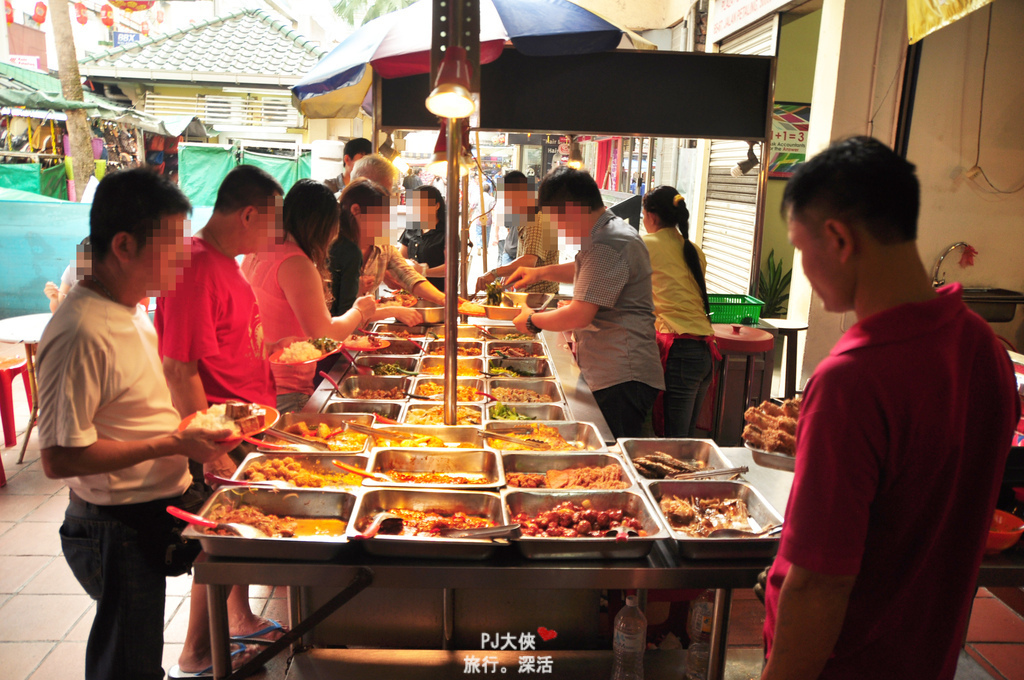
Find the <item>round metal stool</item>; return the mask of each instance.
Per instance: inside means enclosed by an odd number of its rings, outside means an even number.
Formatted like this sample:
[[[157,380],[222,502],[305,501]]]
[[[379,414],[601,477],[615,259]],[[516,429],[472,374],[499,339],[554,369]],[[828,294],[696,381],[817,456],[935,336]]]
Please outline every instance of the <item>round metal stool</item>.
[[[729,355],[746,355],[746,366],[742,406],[744,412],[749,405],[749,397],[752,386],[756,355],[761,354],[763,359],[767,361],[767,353],[774,348],[774,336],[768,331],[740,325],[720,324],[713,324],[716,340],[723,358],[718,368],[719,373],[712,433],[713,440],[717,441],[721,438],[726,398],[726,380]]]

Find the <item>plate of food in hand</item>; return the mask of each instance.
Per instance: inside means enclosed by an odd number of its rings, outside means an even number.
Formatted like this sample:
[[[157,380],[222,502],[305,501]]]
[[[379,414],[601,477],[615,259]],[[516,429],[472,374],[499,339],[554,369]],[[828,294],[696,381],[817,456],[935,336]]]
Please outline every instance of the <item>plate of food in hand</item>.
[[[458,309],[459,314],[467,316],[481,317],[485,316],[486,312],[484,305],[463,300],[460,299]]]
[[[384,307],[397,306],[408,307],[414,307],[419,299],[413,294],[406,292],[397,292],[393,295],[389,296],[383,296],[377,299],[377,307]]]
[[[215,404],[203,411],[198,411],[185,417],[178,426],[179,432],[188,429],[219,430],[226,429],[233,433],[222,441],[240,440],[244,437],[251,437],[267,430],[276,424],[280,415],[275,408],[263,405],[239,402],[229,402],[222,404]]]
[[[272,364],[285,365],[292,365],[313,364],[325,357],[339,352],[342,348],[342,343],[329,337],[319,338],[297,341],[271,354],[269,360]]]
[[[362,351],[371,352],[386,348],[390,346],[390,341],[376,336],[358,335],[358,336],[353,335],[344,341],[343,346],[346,350],[353,351]]]
[[[742,436],[745,446],[752,451],[755,462],[762,466],[789,471],[795,470],[796,439],[796,427],[800,411],[801,401],[799,397],[794,399],[787,399],[780,405],[767,400],[757,407],[748,408],[744,415],[746,423]]]

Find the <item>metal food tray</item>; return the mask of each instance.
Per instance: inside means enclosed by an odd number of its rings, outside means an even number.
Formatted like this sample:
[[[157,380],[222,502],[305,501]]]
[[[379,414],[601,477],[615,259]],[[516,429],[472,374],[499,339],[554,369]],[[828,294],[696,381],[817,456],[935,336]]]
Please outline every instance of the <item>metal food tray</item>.
[[[480,449],[485,448],[483,439],[480,434],[480,429],[474,426],[412,425],[385,425],[377,428],[397,432],[404,432],[412,435],[432,435],[438,437],[447,444],[471,444],[467,448]],[[402,448],[390,440],[383,438],[375,438],[377,443],[373,448]],[[458,447],[446,447],[446,449],[457,449]]]
[[[495,367],[510,369],[521,373],[519,377],[511,376],[502,376],[502,378],[520,379],[521,378],[549,378],[553,377],[552,369],[549,361],[545,359],[527,358],[529,359],[512,359],[490,358],[488,362],[488,370],[490,372]]]
[[[431,374],[425,372],[427,368],[441,366],[443,372],[446,357],[442,356],[433,356],[425,355],[420,361],[420,365],[419,370],[424,377],[443,377],[444,373],[438,374]],[[457,362],[458,366],[463,367],[467,366],[476,369],[481,375],[483,371],[483,360],[479,357],[458,357]]]
[[[569,490],[547,491],[507,489],[501,492],[505,513],[505,523],[511,523],[516,515],[523,512],[532,517],[543,511],[552,509],[564,501],[571,501],[579,506],[586,499],[594,510],[601,511],[620,509],[639,520],[648,536],[630,537],[619,541],[614,537],[602,537],[598,538],[532,537],[523,535],[514,540],[524,556],[533,559],[627,559],[644,557],[649,553],[655,541],[670,537],[647,497],[637,490]]]
[[[356,528],[363,518],[369,518],[379,512],[398,508],[440,512],[449,514],[460,511],[467,514],[485,517],[498,526],[504,523],[501,497],[497,493],[484,491],[452,491],[444,489],[416,489],[382,488],[378,489],[367,489],[362,492],[348,528],[348,534],[350,538],[360,533]],[[368,553],[381,556],[444,559],[486,559],[508,541],[485,539],[459,539],[435,537],[407,537],[378,534],[375,538],[352,540],[361,544]]]
[[[366,376],[360,375],[345,378],[340,384],[340,391],[342,399],[355,400],[363,399],[359,396],[364,390],[391,390],[397,388],[403,391],[409,391],[411,383],[410,377],[398,376]]]
[[[350,422],[371,427],[375,421],[373,415],[356,413],[351,414],[333,413],[307,413],[293,412],[282,414],[275,428],[287,431],[292,427],[303,422],[314,428],[321,423],[325,423],[333,429],[341,428],[345,423]],[[301,454],[314,453],[322,453],[322,451],[311,446],[303,447],[301,445],[277,439],[273,433],[265,433],[264,438],[273,438],[276,442],[269,442],[291,447],[297,447],[292,451],[288,451],[286,455],[293,453]],[[338,451],[338,453],[358,453],[365,452],[369,445],[368,439],[360,449],[353,451]],[[258,447],[258,451],[279,452],[285,453],[278,449],[274,449]]]
[[[383,364],[394,364],[408,371],[417,371],[419,360],[417,357],[405,356],[390,356],[371,355],[357,357],[353,363],[353,368],[349,375],[352,377],[366,376],[371,377],[403,377],[401,376],[377,376],[359,369],[368,369],[371,371],[377,366]]]
[[[433,377],[425,378],[421,377],[416,380],[414,388],[409,391],[415,395],[415,399],[431,401],[438,403],[442,403],[441,394],[429,396],[417,394],[420,386],[426,384],[439,384],[443,387],[446,380],[442,377]],[[457,387],[470,387],[476,392],[486,391],[483,378],[457,378]],[[482,395],[478,394],[474,394],[473,402],[483,402],[486,398]],[[467,403],[466,401],[459,399],[459,403]]]
[[[697,461],[706,463],[706,469],[725,469],[736,467],[721,451],[713,440],[705,439],[680,438],[676,439],[666,438],[621,438],[617,440],[624,456],[628,462],[653,453],[662,453],[682,461]],[[659,481],[659,479],[645,477],[630,463],[630,472],[641,482]]]
[[[323,413],[368,414],[376,414],[391,420],[399,421],[404,407],[404,401],[368,400],[340,401],[335,400],[327,403]]]
[[[500,341],[492,340],[487,343],[487,356],[502,358],[497,356],[496,351],[504,347],[514,347],[528,350],[531,356],[523,357],[506,357],[511,359],[520,358],[520,359],[543,358],[547,358],[547,352],[543,343],[538,341]]]
[[[206,518],[215,507],[224,504],[254,506],[266,514],[307,518],[329,518],[349,521],[359,494],[346,491],[330,491],[298,489],[293,492],[281,493],[276,490],[234,487],[218,489],[207,501],[198,514]],[[287,538],[261,538],[249,539],[236,536],[209,535],[190,525],[183,533],[183,537],[198,539],[204,551],[212,556],[250,558],[307,560],[318,561],[335,559],[348,545],[348,533],[338,536],[307,536]]]
[[[387,474],[392,471],[413,473],[430,472],[457,475],[483,475],[486,481],[481,484],[391,482],[368,479],[364,482],[365,486],[420,489],[425,488],[437,488],[459,490],[496,489],[506,485],[500,456],[493,451],[485,450],[443,449],[407,449],[389,448],[376,450],[372,455],[367,469],[375,473]]]
[[[421,313],[424,324],[440,324],[444,322],[444,306],[439,306],[434,303],[423,300],[418,300],[416,304],[411,307]]]
[[[407,326],[401,323],[394,323],[378,322],[373,326],[372,330],[379,333],[383,333],[408,332],[412,338],[421,338],[425,337],[427,332],[432,326],[424,324],[413,326]],[[390,337],[387,339],[406,339],[404,338],[396,338]]]
[[[566,453],[522,452],[515,451],[501,453],[502,464],[506,477],[506,485],[509,490],[535,491],[548,493],[572,490],[589,490],[576,487],[561,489],[519,487],[509,484],[508,480],[510,473],[544,473],[550,470],[564,470],[588,467],[605,467],[613,464],[620,469],[622,481],[629,485],[625,488],[637,488],[637,483],[633,476],[627,471],[621,458],[613,454]]]
[[[457,339],[478,340],[482,337],[478,326],[471,324],[462,324],[457,326]],[[434,326],[430,328],[431,334],[430,339],[444,339],[444,326],[443,325]]]
[[[483,342],[476,340],[466,340],[458,339],[456,343],[458,348],[477,349],[479,353],[467,355],[458,355],[469,357],[482,357],[483,353]],[[444,339],[430,340],[425,347],[424,353],[429,356],[444,356]],[[441,353],[433,354],[439,350]]]
[[[752,452],[753,461],[762,466],[790,472],[795,471],[795,456],[774,452],[765,451],[753,447],[744,441],[744,446]]]
[[[526,389],[536,392],[542,396],[549,396],[550,402],[531,402],[508,400],[500,400],[504,403],[513,404],[532,404],[559,403],[563,401],[561,392],[556,381],[539,378],[491,378],[489,382],[487,391],[493,394],[494,390],[499,388]]]
[[[607,451],[607,446],[592,423],[571,421],[502,421],[487,421],[484,427],[485,431],[504,433],[510,430],[522,429],[536,424],[554,427],[575,448],[561,451],[578,452]],[[489,439],[489,447],[505,451],[506,442],[494,439]],[[551,452],[558,452],[556,448]]]
[[[405,424],[416,425],[416,423],[409,422],[412,416],[416,413],[425,411],[431,408],[440,408],[443,415],[443,403],[439,403],[433,406],[421,401],[410,402],[401,421]],[[482,413],[483,407],[473,404],[461,403],[457,406],[461,409],[469,409],[477,413],[480,417],[482,422],[483,417]]]
[[[306,454],[296,456],[286,452],[274,452],[266,453],[261,452],[249,454],[238,467],[231,478],[237,480],[246,480],[246,471],[256,463],[262,463],[277,459],[292,458],[301,464],[303,468],[319,473],[346,474],[345,471],[333,465],[332,461],[337,460],[343,463],[366,470],[370,462],[370,456],[365,454],[330,454],[310,455]],[[296,488],[322,490],[339,490],[356,488],[351,486],[325,486],[323,487],[292,487]]]
[[[490,402],[485,408],[485,417],[486,421],[516,423],[528,423],[536,421],[557,420],[555,421],[566,420],[566,412],[563,405],[555,403],[515,403],[510,405],[518,413],[529,417],[534,420],[511,420],[499,419],[491,417],[491,409],[495,405]]]
[[[387,356],[407,356],[412,355],[417,356],[422,353],[421,347],[421,343],[403,339],[391,338],[387,338],[390,344],[386,347],[369,350],[360,351],[360,356],[380,355]]]
[[[740,498],[747,504],[748,512],[760,529],[770,523],[777,525],[783,523],[783,518],[754,487],[745,482],[708,480],[704,481],[663,480],[651,482],[645,486],[661,520],[678,546],[680,554],[689,559],[718,559],[772,557],[778,548],[779,535],[751,538],[707,538],[693,537],[674,529],[659,507],[662,496],[671,495],[682,498]]]
[[[511,334],[520,334],[520,331],[510,325],[503,326],[484,326],[483,329],[500,340]],[[506,342],[527,342],[536,341],[538,335],[534,334],[526,334],[531,336],[531,338],[527,340],[510,340]]]

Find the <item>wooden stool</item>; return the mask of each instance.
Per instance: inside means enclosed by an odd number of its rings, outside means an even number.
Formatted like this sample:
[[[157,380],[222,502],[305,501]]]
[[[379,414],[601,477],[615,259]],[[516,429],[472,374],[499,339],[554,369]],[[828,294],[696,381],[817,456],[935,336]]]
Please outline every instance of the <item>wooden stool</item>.
[[[774,346],[774,336],[767,331],[741,325],[713,324],[717,343],[724,360],[720,362],[712,438],[717,441],[721,438],[726,400],[726,384],[728,360],[730,355],[746,355],[746,367],[742,405],[744,412],[749,405],[748,403],[753,380],[755,357],[760,353],[765,359]]]
[[[17,438],[14,419],[13,404],[13,392],[12,385],[14,377],[20,374],[23,379],[30,409],[33,401],[26,359],[18,357],[5,357],[0,360],[0,415],[4,436],[5,447],[13,447],[17,442]],[[3,468],[2,461],[0,461],[0,487],[6,485],[6,476]]]
[[[784,339],[785,343],[785,368],[783,397],[787,399],[793,398],[796,393],[797,377],[796,373],[797,355],[797,333],[808,329],[808,325],[804,322],[792,321],[785,319],[765,319],[761,322],[773,326]]]

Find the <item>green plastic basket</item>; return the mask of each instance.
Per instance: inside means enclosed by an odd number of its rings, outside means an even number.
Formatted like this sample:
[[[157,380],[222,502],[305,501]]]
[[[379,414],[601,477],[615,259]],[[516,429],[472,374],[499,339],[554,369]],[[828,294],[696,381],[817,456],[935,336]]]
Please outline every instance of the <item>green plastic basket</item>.
[[[755,325],[759,322],[760,315],[764,302],[756,298],[748,295],[709,294],[708,297],[712,323],[721,323]]]

